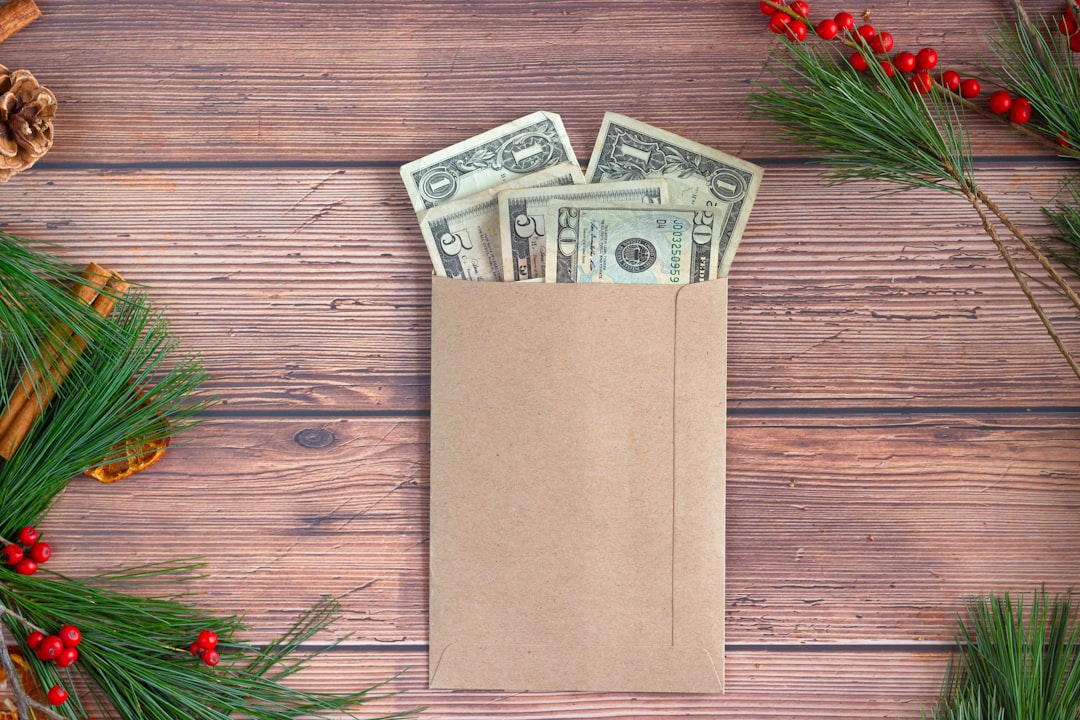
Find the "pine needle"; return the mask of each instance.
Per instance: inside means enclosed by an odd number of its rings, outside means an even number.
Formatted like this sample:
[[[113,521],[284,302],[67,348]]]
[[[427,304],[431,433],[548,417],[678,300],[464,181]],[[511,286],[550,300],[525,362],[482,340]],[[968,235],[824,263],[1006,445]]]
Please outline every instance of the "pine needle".
[[[1032,596],[1030,609],[1025,610],[1024,596],[1012,599],[1008,593],[970,599],[966,602],[967,620],[959,619],[959,658],[949,667],[941,700],[929,716],[938,720],[972,720],[986,718],[1005,720],[1075,720],[1080,714],[1080,629],[1075,618],[1076,609],[1071,596],[1049,598],[1043,590]]]
[[[766,63],[773,75],[773,86],[761,85],[750,97],[751,108],[779,124],[781,137],[807,150],[819,152],[826,166],[822,174],[833,182],[872,180],[894,185],[898,190],[933,188],[964,197],[976,212],[984,228],[1040,321],[1075,375],[1080,379],[1080,366],[1032,290],[1030,282],[1002,237],[1002,225],[1044,269],[1050,281],[1080,310],[1080,297],[1041,251],[976,184],[961,100],[937,83],[925,95],[914,91],[900,72],[889,78],[875,55],[864,43],[859,50],[869,70],[858,74],[839,53],[782,40],[786,55]]]
[[[238,715],[259,720],[294,720],[298,718],[359,717],[351,710],[375,698],[379,686],[341,694],[300,691],[279,682],[302,669],[318,652],[299,659],[294,656],[304,642],[328,627],[340,613],[339,604],[327,598],[299,618],[295,626],[264,649],[238,640],[238,634],[246,628],[237,616],[219,617],[173,598],[137,596],[125,591],[131,585],[152,578],[178,584],[189,578],[193,565],[180,563],[144,567],[83,580],[71,579],[42,571],[32,576],[18,576],[0,586],[3,603],[35,626],[52,629],[71,622],[83,631],[79,660],[66,671],[30,656],[31,667],[46,687],[56,683],[72,688],[74,678],[80,675],[101,690],[114,710],[125,720],[224,720]],[[211,669],[189,653],[188,646],[205,627],[217,631],[222,664]],[[70,717],[86,716],[74,693],[60,711],[79,711]],[[29,627],[6,618],[8,627],[24,643]],[[395,718],[414,714],[410,711],[387,716]]]
[[[775,85],[762,85],[749,97],[752,109],[780,124],[783,139],[820,154],[828,166],[822,173],[832,181],[878,180],[907,189],[932,187],[958,194],[974,186],[970,156],[962,114],[951,95],[936,92],[925,95],[912,92],[902,76],[888,77],[872,53],[864,52],[870,66],[869,79],[859,74],[834,52],[797,44],[785,44],[786,55],[768,61]]]
[[[1038,22],[1031,19],[1020,1],[1014,0],[1018,20],[1011,24],[998,24],[996,33],[987,38],[998,62],[993,66],[985,66],[986,72],[997,76],[1005,86],[1031,102],[1034,110],[1034,125],[1043,135],[1056,142],[1062,132],[1070,145],[1080,144],[1080,75],[1074,62],[1067,37],[1058,32],[1056,22],[1064,10],[1059,10],[1052,23],[1043,18]],[[1061,145],[1058,149],[1063,154],[1080,157],[1080,151]]]
[[[200,568],[198,564],[179,562],[143,566],[77,580],[43,570],[27,577],[0,566],[0,601],[4,626],[23,644],[31,628],[55,629],[72,622],[84,632],[77,663],[64,671],[29,654],[28,661],[42,688],[54,685],[90,687],[82,696],[74,693],[54,711],[71,719],[114,712],[126,720],[221,720],[238,716],[261,720],[296,720],[300,718],[357,717],[351,710],[371,700],[379,686],[341,694],[299,691],[280,682],[303,669],[318,652],[303,655],[303,644],[328,626],[340,614],[337,602],[327,599],[302,616],[286,635],[261,649],[238,638],[244,626],[237,616],[219,618],[182,600],[180,589]],[[197,423],[196,415],[211,402],[196,395],[207,376],[196,356],[182,353],[162,314],[138,290],[120,299],[108,321],[73,296],[67,286],[79,280],[67,264],[14,237],[0,233],[0,396],[6,405],[12,388],[25,369],[43,361],[42,344],[59,341],[68,327],[87,344],[53,399],[14,454],[0,468],[0,537],[11,537],[24,525],[36,524],[74,475],[123,456],[131,445],[175,436]],[[221,639],[221,664],[212,669],[190,654],[188,647],[205,627],[214,629]],[[165,594],[141,595],[131,592],[151,588]],[[409,717],[413,710],[387,717]]]
[[[31,247],[24,241],[0,230],[0,407],[6,406],[17,368],[40,365],[43,340],[54,336],[58,325],[67,327],[85,339],[105,336],[109,331],[95,312],[72,295],[68,287],[75,283],[87,284],[66,262]]]
[[[1067,199],[1059,201],[1053,208],[1046,207],[1042,210],[1054,224],[1057,230],[1055,238],[1059,247],[1052,252],[1054,257],[1075,274],[1080,276],[1080,177],[1074,177],[1063,184],[1062,192]]]

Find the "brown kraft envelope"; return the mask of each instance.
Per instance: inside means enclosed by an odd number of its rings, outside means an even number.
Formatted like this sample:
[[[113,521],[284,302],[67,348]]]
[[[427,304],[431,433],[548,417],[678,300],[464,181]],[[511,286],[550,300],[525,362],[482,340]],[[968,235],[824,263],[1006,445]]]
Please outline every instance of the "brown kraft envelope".
[[[429,685],[434,688],[577,691],[722,692],[724,672],[725,486],[727,279],[680,286],[468,282],[435,276],[432,300],[432,347]]]

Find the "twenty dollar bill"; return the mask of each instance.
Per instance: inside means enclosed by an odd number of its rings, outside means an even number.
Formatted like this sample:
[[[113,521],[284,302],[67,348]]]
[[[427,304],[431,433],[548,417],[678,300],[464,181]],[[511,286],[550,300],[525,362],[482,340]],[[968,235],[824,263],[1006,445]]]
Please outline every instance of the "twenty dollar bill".
[[[763,169],[753,164],[622,115],[606,113],[585,177],[589,183],[655,178],[665,178],[670,182],[671,202],[680,205],[709,207],[714,213],[719,232],[719,250],[706,280],[727,275],[746,224],[763,175]]]
[[[610,205],[554,201],[549,204],[547,219],[547,282],[571,283],[683,284],[708,280],[719,248],[719,215],[710,208],[684,206]]]
[[[557,114],[540,111],[503,125],[402,166],[400,171],[414,209],[418,214],[443,203],[466,197],[511,180],[563,162],[578,164],[561,119]]]
[[[668,182],[663,179],[512,190],[499,193],[499,228],[501,237],[503,277],[506,282],[545,278],[547,247],[545,234],[547,209],[550,202],[567,201],[587,201],[595,204],[668,203]]]
[[[567,162],[541,170],[450,203],[445,203],[422,214],[419,219],[422,233],[437,275],[472,280],[499,281],[503,279],[502,258],[498,221],[498,194],[503,191],[521,188],[560,186],[584,182],[580,168],[575,162]]]

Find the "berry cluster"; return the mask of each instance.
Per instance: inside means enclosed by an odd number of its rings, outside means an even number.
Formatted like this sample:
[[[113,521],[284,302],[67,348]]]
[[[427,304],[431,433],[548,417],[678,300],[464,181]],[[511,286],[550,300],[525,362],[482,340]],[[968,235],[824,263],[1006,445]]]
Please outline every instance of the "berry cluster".
[[[81,632],[76,626],[68,624],[60,628],[55,635],[46,635],[40,631],[31,632],[25,640],[28,646],[43,663],[51,661],[61,668],[70,667],[78,658],[79,654],[76,648],[82,640]],[[67,701],[68,693],[62,686],[57,685],[50,688],[47,692],[47,698],[50,703],[55,706],[61,705]]]
[[[1066,7],[1065,13],[1058,19],[1058,27],[1062,34],[1068,37],[1070,49],[1074,52],[1080,52],[1080,24],[1074,15],[1071,7]]]
[[[190,651],[192,655],[199,658],[207,665],[212,667],[218,665],[220,661],[220,656],[217,650],[218,641],[218,637],[217,633],[209,629],[204,629],[199,634],[197,640],[190,645]]]
[[[17,543],[7,543],[0,552],[0,556],[5,564],[12,567],[16,573],[27,575],[31,575],[37,572],[39,565],[45,562],[50,558],[52,553],[51,548],[48,544],[40,541],[38,532],[33,526],[26,526],[19,531],[17,538]]]
[[[848,57],[848,62],[858,73],[869,70],[868,54],[877,55],[882,71],[891,78],[898,72],[908,76],[908,85],[913,92],[925,94],[935,85],[935,79],[931,72],[938,64],[938,52],[932,47],[921,48],[917,53],[902,51],[889,56],[895,42],[891,33],[878,30],[869,23],[858,25],[851,13],[839,12],[832,18],[823,19],[814,26],[815,34],[823,40],[839,42],[858,51]],[[780,0],[774,2],[766,0],[759,3],[761,12],[769,17],[769,29],[796,42],[804,41],[808,34],[809,6],[804,0],[796,0],[786,5]],[[1030,101],[1022,97],[1013,98],[1006,90],[999,90],[990,97],[990,110],[1000,115],[1008,114],[1008,119],[1017,124],[1024,124],[1031,119],[1032,109]],[[976,78],[963,78],[955,70],[946,70],[937,77],[943,87],[968,99],[975,99],[982,91],[981,85]],[[1070,37],[1070,47],[1080,53],[1080,26],[1068,9],[1059,23],[1060,30]]]
[[[46,635],[40,631],[31,632],[27,637],[26,642],[29,648],[34,651],[38,659],[45,663],[51,661],[61,668],[66,668],[72,665],[78,658],[79,654],[77,648],[82,638],[81,632],[76,626],[68,624],[60,628],[55,635]]]

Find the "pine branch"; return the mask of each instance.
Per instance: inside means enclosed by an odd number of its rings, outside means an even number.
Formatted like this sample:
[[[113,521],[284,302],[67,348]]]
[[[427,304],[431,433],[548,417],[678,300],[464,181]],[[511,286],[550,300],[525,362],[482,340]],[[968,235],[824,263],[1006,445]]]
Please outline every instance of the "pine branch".
[[[1072,720],[1080,715],[1080,628],[1075,619],[1076,608],[1070,595],[1049,598],[1044,590],[1033,594],[1029,611],[1025,611],[1025,599],[1022,595],[1013,600],[1008,593],[970,599],[966,602],[967,620],[958,619],[959,658],[950,667],[939,703],[930,715],[937,720],[963,720],[979,718],[999,718],[1003,720]]]
[[[1047,143],[1059,154],[1080,158],[1080,122],[1080,78],[1073,60],[1067,37],[1057,32],[1056,24],[1043,19],[1037,22],[1030,16],[1020,0],[1010,0],[1018,18],[1013,24],[998,23],[997,32],[988,39],[997,62],[994,66],[984,65],[986,72],[998,77],[1007,88],[1029,100],[1036,112],[1036,122],[1014,128]]]
[[[780,124],[782,137],[821,154],[827,166],[823,174],[834,182],[872,179],[896,185],[900,190],[927,187],[965,196],[1044,328],[1074,373],[1080,378],[1080,367],[1035,295],[987,212],[995,215],[1043,269],[1054,284],[1080,310],[1080,298],[1041,251],[976,184],[962,105],[953,93],[942,91],[921,95],[912,91],[900,77],[889,77],[867,47],[860,48],[870,71],[861,75],[832,55],[786,41],[787,59],[767,63],[773,74],[774,86],[761,86],[750,98],[751,108]]]
[[[375,699],[376,686],[345,694],[307,692],[288,687],[280,681],[298,672],[317,652],[299,661],[292,657],[304,641],[327,628],[340,611],[335,601],[325,600],[300,618],[283,637],[262,649],[237,638],[244,626],[236,616],[221,618],[171,597],[148,597],[127,592],[147,578],[177,583],[189,578],[187,565],[159,565],[80,580],[44,573],[21,577],[8,570],[0,570],[0,601],[34,625],[53,628],[71,622],[83,631],[79,660],[71,669],[104,691],[117,713],[126,720],[171,720],[177,716],[199,720],[224,720],[235,715],[261,720],[292,720],[300,718],[359,717],[352,709]],[[187,647],[203,628],[215,628],[220,638],[221,665],[210,669],[189,653]],[[32,667],[46,687],[59,682],[53,665],[29,658]],[[25,626],[16,635],[25,643]],[[386,717],[408,717],[412,711]]]
[[[1056,240],[1062,248],[1051,253],[1075,274],[1080,275],[1080,176],[1071,179],[1063,184],[1062,192],[1068,200],[1057,202],[1054,207],[1044,207],[1043,212],[1053,223],[1057,230]]]
[[[43,569],[27,577],[0,566],[0,625],[25,646],[29,630],[73,623],[83,631],[77,663],[64,673],[70,689],[72,675],[80,678],[125,720],[223,720],[237,716],[260,720],[295,720],[302,718],[357,717],[353,709],[371,700],[378,686],[341,694],[299,691],[280,682],[302,669],[317,652],[298,657],[305,641],[328,627],[338,614],[338,604],[327,600],[299,619],[293,630],[264,649],[239,640],[243,625],[238,617],[217,617],[177,598],[177,589],[199,566],[180,562],[144,566],[83,579],[66,578]],[[139,291],[117,299],[117,309],[107,322],[73,297],[65,287],[76,278],[66,264],[0,232],[0,395],[6,403],[16,378],[47,359],[40,349],[63,344],[65,334],[74,333],[86,350],[70,356],[70,370],[18,449],[0,467],[0,544],[11,544],[1,536],[37,522],[73,475],[131,453],[129,446],[174,436],[197,423],[196,415],[210,403],[194,396],[206,376],[196,356],[182,354],[163,317]],[[67,702],[51,710],[23,693],[18,712],[23,720],[31,720],[30,712],[64,720],[87,716],[78,694],[70,691]],[[221,664],[211,669],[187,650],[203,628],[215,628],[221,639]],[[28,653],[25,660],[43,688],[64,682],[56,666]],[[166,595],[133,594],[132,589],[167,588]],[[5,635],[0,635],[0,664],[4,661]],[[411,710],[388,717],[414,715]]]

